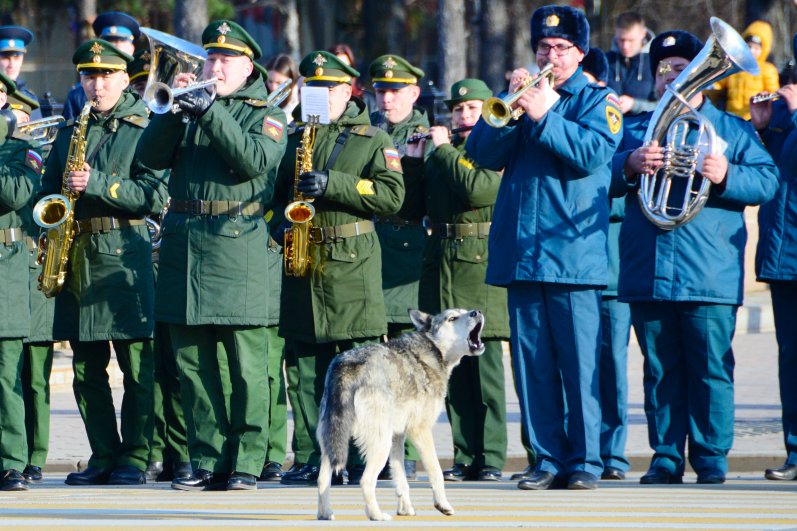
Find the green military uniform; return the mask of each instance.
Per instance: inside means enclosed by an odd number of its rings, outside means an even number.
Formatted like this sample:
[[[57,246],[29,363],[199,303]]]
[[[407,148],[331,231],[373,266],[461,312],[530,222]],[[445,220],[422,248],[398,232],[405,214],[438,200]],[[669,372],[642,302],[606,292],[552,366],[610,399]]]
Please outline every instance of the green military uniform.
[[[160,210],[167,199],[163,173],[152,170],[135,157],[133,149],[148,122],[145,106],[136,96],[123,92],[115,107],[104,114],[91,112],[86,137],[86,160],[92,169],[87,187],[75,204],[75,218],[78,231],[70,251],[69,271],[64,288],[56,298],[54,340],[69,340],[73,350],[74,391],[92,450],[89,466],[99,470],[123,467],[144,470],[147,464],[151,431],[153,359],[152,348],[154,287],[150,237],[142,217]],[[74,54],[73,61],[83,76],[124,70],[130,57],[103,40],[85,42]],[[70,120],[59,132],[47,161],[41,195],[60,193],[74,125]],[[117,360],[124,375],[125,392],[121,415],[121,442],[116,425],[116,416],[106,370],[112,353],[108,341],[112,341]],[[75,484],[68,476],[67,483]]]
[[[285,148],[285,115],[279,108],[266,107],[267,90],[259,71],[255,70],[239,89],[227,96],[217,96],[205,111],[187,124],[176,113],[154,116],[137,149],[141,157],[157,168],[171,168],[169,186],[170,208],[162,223],[163,236],[157,292],[156,319],[169,324],[169,333],[178,357],[190,455],[195,469],[223,476],[231,472],[259,476],[266,456],[267,416],[262,400],[267,396],[266,329],[269,319],[269,290],[267,259],[268,228],[264,219],[264,206],[271,198],[275,173]],[[261,49],[241,27],[231,21],[214,21],[203,31],[202,41],[209,53],[231,53],[258,59]]]
[[[28,276],[28,253],[22,231],[23,218],[30,215],[29,202],[39,181],[41,167],[41,156],[25,141],[7,137],[9,130],[5,116],[0,116],[0,159],[2,163],[0,171],[0,275],[3,279],[3,287],[0,291],[0,397],[0,490],[25,490],[27,485],[21,474],[28,460],[27,438],[24,431],[25,416],[21,377],[23,358],[23,338],[30,334],[30,318]],[[0,73],[0,90],[10,92],[15,91],[15,83]],[[12,111],[3,111],[8,116]]]
[[[352,99],[341,116],[330,124],[318,126],[313,151],[312,168],[328,177],[327,189],[314,202],[316,211],[310,236],[309,253],[311,266],[306,276],[300,278],[289,276],[283,278],[280,325],[280,334],[286,338],[286,368],[297,367],[297,388],[301,410],[293,413],[302,415],[309,434],[315,435],[324,377],[328,366],[335,355],[358,344],[374,340],[387,331],[384,300],[381,288],[381,264],[380,247],[371,218],[375,215],[389,215],[398,211],[404,196],[400,159],[388,136],[370,124],[366,107],[360,100]],[[311,52],[301,63],[300,70],[308,86],[348,84],[360,74],[328,52]],[[276,200],[284,205],[290,201],[295,179],[295,158],[287,155],[280,167]],[[320,463],[320,452],[313,436],[313,447],[298,448],[295,460],[315,467]],[[288,154],[293,155],[302,135],[302,128],[289,135]],[[335,150],[335,160],[329,164]]]
[[[446,406],[452,427],[454,447],[454,463],[467,467],[466,476],[477,479],[480,470],[490,466],[500,471],[505,464],[507,442],[503,355],[500,341],[509,337],[509,321],[505,289],[485,284],[489,228],[501,178],[499,173],[476,166],[466,155],[464,140],[457,136],[451,144],[442,144],[433,151],[426,164],[425,199],[432,232],[424,251],[421,284],[421,310],[434,313],[453,307],[481,309],[485,316],[485,327],[482,333],[486,346],[485,353],[480,357],[464,359],[451,375]],[[492,95],[484,83],[474,79],[465,79],[452,86],[452,99],[446,101],[450,108],[461,101],[482,100]]]

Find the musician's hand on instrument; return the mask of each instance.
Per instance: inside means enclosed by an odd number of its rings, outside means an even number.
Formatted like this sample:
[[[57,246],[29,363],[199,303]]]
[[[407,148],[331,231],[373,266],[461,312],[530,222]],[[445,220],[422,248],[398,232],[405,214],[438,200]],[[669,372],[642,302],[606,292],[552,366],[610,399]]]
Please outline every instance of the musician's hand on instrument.
[[[530,88],[523,93],[518,100],[519,106],[524,109],[530,118],[535,121],[541,120],[552,106],[554,105],[559,98],[558,94],[549,84],[547,78],[543,78],[536,87]]]
[[[71,171],[67,180],[67,185],[70,190],[81,193],[84,192],[89,181],[90,173],[90,168],[87,169],[88,164],[84,164],[83,170],[79,171]]]
[[[304,195],[310,197],[321,197],[324,195],[327,188],[329,177],[328,172],[324,171],[311,171],[303,173],[299,176],[299,181],[297,187],[299,192]]]
[[[753,100],[756,96],[767,94],[766,92],[761,92],[750,98],[750,102],[751,122],[756,130],[762,130],[766,128],[771,120],[772,112],[772,104],[771,100],[754,103]]]
[[[194,118],[199,118],[204,115],[212,104],[215,98],[215,93],[209,93],[206,88],[201,88],[196,90],[191,91],[178,95],[174,100],[182,111]]]
[[[450,144],[450,134],[447,128],[442,126],[435,126],[430,129],[429,133],[431,134],[431,140],[434,146],[437,147],[444,144]]]
[[[425,138],[422,138],[416,142],[408,143],[406,145],[406,156],[416,158],[423,158],[425,150],[426,140]]]
[[[509,89],[508,90],[509,94],[513,94],[529,79],[530,75],[527,69],[521,67],[513,71],[510,77]]]
[[[4,121],[6,125],[7,129],[6,136],[10,138],[13,134],[16,128],[17,120],[16,116],[11,109],[6,109],[0,112],[0,121]]]
[[[196,75],[191,73],[180,73],[175,76],[173,80],[173,88],[183,88],[196,81]]]
[[[797,84],[788,84],[780,88],[777,92],[780,96],[786,103],[790,112],[793,113],[797,108]]]
[[[633,151],[626,160],[625,165],[625,175],[630,176],[641,174],[647,174],[651,175],[662,165],[664,154],[664,148],[660,147],[657,141],[652,141],[649,145],[643,146]]]
[[[633,97],[626,95],[619,95],[620,108],[623,114],[625,114],[631,110],[635,101]]]
[[[719,185],[725,180],[728,169],[728,159],[723,155],[718,155],[712,154],[706,156],[703,160],[701,174],[715,185]]]

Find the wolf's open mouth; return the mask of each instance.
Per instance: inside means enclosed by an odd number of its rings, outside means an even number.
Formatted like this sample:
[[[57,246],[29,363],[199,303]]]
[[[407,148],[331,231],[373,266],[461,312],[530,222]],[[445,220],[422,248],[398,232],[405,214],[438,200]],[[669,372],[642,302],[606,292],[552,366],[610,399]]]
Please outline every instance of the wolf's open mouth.
[[[476,351],[482,349],[484,345],[481,340],[480,335],[483,325],[483,321],[480,319],[475,325],[468,335],[468,344],[471,351]]]

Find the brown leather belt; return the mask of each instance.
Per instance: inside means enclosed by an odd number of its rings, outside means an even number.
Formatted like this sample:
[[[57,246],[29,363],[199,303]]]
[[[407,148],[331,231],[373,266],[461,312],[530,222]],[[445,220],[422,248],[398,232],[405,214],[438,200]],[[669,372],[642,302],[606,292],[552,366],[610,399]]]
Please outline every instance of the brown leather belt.
[[[263,216],[265,212],[264,206],[260,203],[254,202],[247,202],[220,200],[201,200],[197,199],[187,200],[181,200],[171,199],[169,205],[169,212],[197,215],[218,216],[225,215],[233,217],[242,216]]]
[[[479,222],[481,223],[461,224],[437,224],[432,226],[433,234],[439,235],[443,238],[448,239],[462,239],[470,237],[484,238],[488,237],[490,229],[491,222]]]
[[[369,220],[366,220],[337,226],[325,227],[311,227],[309,233],[309,239],[311,243],[317,244],[338,242],[346,238],[357,236],[375,231],[375,226],[373,222]]]
[[[401,226],[410,225],[421,225],[421,220],[408,220],[395,215],[391,216],[381,216],[375,218],[375,222],[387,225]]]
[[[97,217],[81,220],[76,220],[75,225],[77,234],[86,233],[96,234],[134,226],[145,225],[145,220],[141,219],[122,219],[111,217]]]
[[[21,228],[10,228],[6,229],[0,229],[0,243],[7,245],[9,245],[17,241],[22,241],[24,238],[24,236]]]

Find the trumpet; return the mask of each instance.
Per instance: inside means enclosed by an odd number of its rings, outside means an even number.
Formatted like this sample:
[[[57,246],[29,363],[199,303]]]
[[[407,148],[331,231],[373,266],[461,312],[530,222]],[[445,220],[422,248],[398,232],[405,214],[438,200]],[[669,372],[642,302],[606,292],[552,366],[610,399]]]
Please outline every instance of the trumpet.
[[[290,94],[292,89],[293,83],[292,79],[286,79],[273,91],[266,97],[266,106],[269,107],[279,106]]]
[[[780,94],[776,92],[772,93],[766,93],[754,96],[750,99],[752,104],[760,103],[777,99],[780,97]]]
[[[184,87],[177,88],[173,88],[162,82],[154,82],[146,87],[143,98],[150,110],[155,114],[164,114],[170,111],[174,112],[174,98],[183,94],[213,86],[217,83],[217,78],[214,77],[207,80],[192,83]]]
[[[60,115],[55,115],[49,117],[17,125],[14,137],[31,142],[37,142],[41,144],[49,144],[53,142],[57,134],[58,127],[64,122],[64,117]]]
[[[506,126],[512,119],[517,120],[525,111],[521,108],[512,109],[512,105],[530,88],[538,86],[542,80],[547,78],[550,85],[554,83],[553,64],[547,63],[534,78],[527,79],[514,93],[506,95],[502,98],[494,97],[488,98],[484,103],[482,110],[482,116],[486,123],[492,127],[499,128]]]

